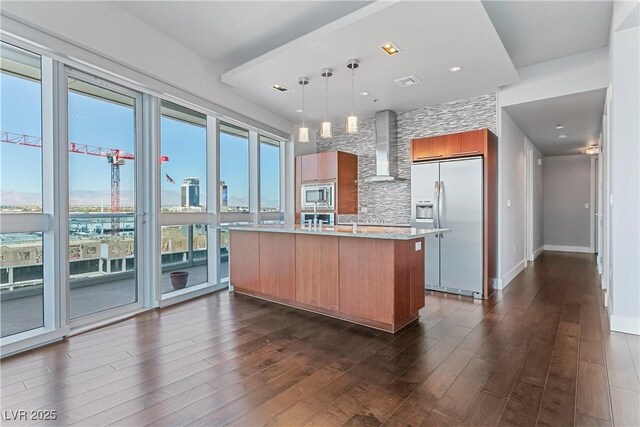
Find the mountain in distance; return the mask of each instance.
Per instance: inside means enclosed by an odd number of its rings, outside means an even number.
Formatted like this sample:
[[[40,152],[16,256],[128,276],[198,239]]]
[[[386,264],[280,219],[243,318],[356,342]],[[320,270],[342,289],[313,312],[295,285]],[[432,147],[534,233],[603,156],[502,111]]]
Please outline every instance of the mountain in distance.
[[[111,203],[111,195],[110,190],[71,190],[69,196],[69,205],[74,206],[104,206],[106,212],[108,211]],[[29,207],[42,205],[42,193],[33,193],[13,191],[2,191],[0,194],[0,206],[22,206]],[[161,206],[180,206],[181,202],[181,195],[180,191],[174,190],[162,190],[161,201]],[[133,191],[121,191],[121,206],[133,206]],[[248,201],[244,198],[232,197],[228,197],[228,206],[248,206]],[[276,207],[278,204],[276,200],[263,200],[263,207]]]

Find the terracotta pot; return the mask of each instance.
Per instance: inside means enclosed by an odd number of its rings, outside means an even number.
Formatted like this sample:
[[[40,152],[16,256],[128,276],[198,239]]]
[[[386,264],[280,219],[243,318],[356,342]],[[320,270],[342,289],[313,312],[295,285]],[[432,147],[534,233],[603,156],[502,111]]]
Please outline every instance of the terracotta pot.
[[[177,289],[182,289],[186,287],[188,280],[189,272],[183,271],[178,271],[174,272],[171,272],[170,275],[171,283],[174,289],[179,290]]]

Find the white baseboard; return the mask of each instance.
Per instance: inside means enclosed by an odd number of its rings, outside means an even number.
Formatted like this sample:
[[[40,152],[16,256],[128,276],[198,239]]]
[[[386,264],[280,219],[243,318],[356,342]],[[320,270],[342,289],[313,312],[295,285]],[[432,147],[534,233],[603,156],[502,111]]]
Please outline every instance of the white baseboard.
[[[610,315],[610,330],[614,331],[632,334],[636,335],[640,335],[640,319],[613,315]]]
[[[544,251],[558,251],[567,252],[588,253],[594,253],[593,249],[588,246],[573,246],[553,245],[544,245]]]
[[[536,261],[534,260],[544,252],[545,248],[544,246],[540,246],[539,248],[534,251],[533,256],[533,260]]]
[[[522,260],[513,267],[512,269],[502,276],[502,278],[496,281],[497,289],[501,290],[506,288],[511,282],[520,272],[524,270],[526,264],[526,260]]]

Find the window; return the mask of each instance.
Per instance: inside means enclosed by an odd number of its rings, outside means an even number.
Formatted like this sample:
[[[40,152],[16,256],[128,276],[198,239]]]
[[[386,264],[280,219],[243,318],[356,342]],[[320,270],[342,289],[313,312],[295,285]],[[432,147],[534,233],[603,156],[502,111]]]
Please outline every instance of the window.
[[[0,125],[0,219],[3,223],[3,232],[0,236],[0,335],[4,337],[44,327],[43,234],[46,228],[41,228],[34,219],[43,219],[42,138],[41,110],[42,106],[41,67],[40,56],[5,43],[0,43]],[[12,224],[20,224],[20,230],[13,229]],[[24,232],[24,224],[32,224],[27,226],[28,232]],[[6,221],[10,218],[15,221]]]
[[[280,212],[280,142],[261,136],[260,137],[260,174],[259,178],[260,182],[260,212]]]
[[[220,208],[221,212],[249,212],[249,131],[225,123],[221,123],[220,128]]]
[[[162,283],[162,293],[164,294],[192,286],[208,282],[207,257],[207,225],[182,225],[180,226],[162,226],[161,231]]]
[[[41,63],[40,56],[5,43],[1,43],[0,74],[0,92],[1,96],[0,119],[1,126],[0,133],[0,208],[2,213],[15,213],[42,212],[42,184],[41,79]]]
[[[43,303],[43,244],[42,233],[36,232],[32,233],[22,233],[0,234],[1,253],[0,258],[0,296],[1,336],[4,337],[44,326]]]
[[[123,89],[116,91],[107,82],[89,83],[71,75],[68,80],[69,186],[69,266],[70,312],[72,319],[137,302],[136,269],[136,220],[135,216],[136,196],[136,98]]]
[[[162,165],[161,176],[162,182],[161,205],[162,212],[195,212],[206,211],[206,150],[207,146],[206,133],[206,116],[196,112],[166,101],[161,102],[161,145]]]

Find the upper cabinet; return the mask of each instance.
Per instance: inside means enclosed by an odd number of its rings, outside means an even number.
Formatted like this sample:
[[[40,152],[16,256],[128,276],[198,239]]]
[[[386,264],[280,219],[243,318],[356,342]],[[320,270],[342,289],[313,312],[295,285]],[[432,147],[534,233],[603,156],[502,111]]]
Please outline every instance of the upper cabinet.
[[[310,154],[301,156],[300,155],[301,179],[302,182],[327,181],[338,179],[338,172],[340,167],[346,167],[345,158],[351,156],[357,160],[357,156],[347,153],[335,151]]]
[[[482,129],[465,132],[424,138],[413,139],[411,148],[412,160],[414,162],[447,158],[452,158],[481,155],[485,154],[486,148],[486,143],[489,133],[488,129]]]
[[[324,152],[316,154],[317,162],[317,172],[316,179],[319,181],[337,179],[338,177],[338,166],[339,168],[338,151],[332,151],[330,152]]]

